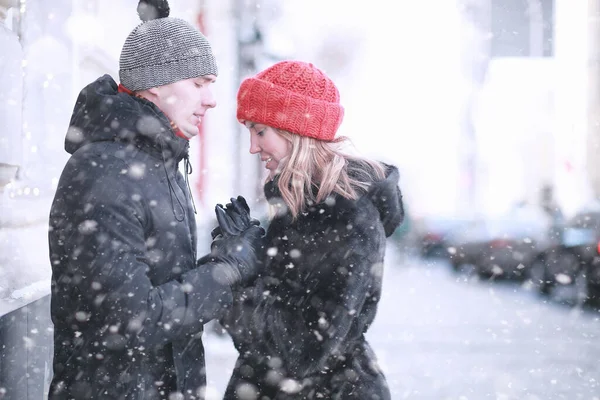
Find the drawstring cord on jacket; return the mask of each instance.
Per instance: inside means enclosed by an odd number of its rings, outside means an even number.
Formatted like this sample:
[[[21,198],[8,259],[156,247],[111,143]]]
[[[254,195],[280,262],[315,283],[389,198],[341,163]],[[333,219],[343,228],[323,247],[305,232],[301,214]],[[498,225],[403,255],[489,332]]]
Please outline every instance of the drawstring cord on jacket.
[[[189,175],[191,175],[193,171],[191,163],[189,159],[189,154],[186,153],[184,160],[185,176],[185,180],[188,190],[192,204],[194,212],[194,214],[197,214],[197,212],[191,189],[189,182]]]
[[[184,221],[185,217],[185,209],[182,203],[178,197],[177,196],[174,190],[173,185],[170,179],[169,174],[166,168],[164,157],[163,158],[163,165],[167,178],[167,180],[169,188],[170,198],[172,207],[172,211],[175,218],[178,222],[180,222]],[[181,209],[181,212],[182,216],[178,218],[175,208],[173,197],[176,199],[178,204]]]
[[[165,172],[169,188],[170,199],[172,208],[173,215],[178,222],[183,222],[185,218],[185,208],[183,204],[176,194],[172,183],[170,177],[170,175],[166,167],[166,162],[164,154],[164,143],[161,137],[158,141],[161,147],[161,155],[163,167]],[[177,213],[175,209],[175,203],[173,197],[176,199],[179,206],[181,210],[181,217],[178,217]]]

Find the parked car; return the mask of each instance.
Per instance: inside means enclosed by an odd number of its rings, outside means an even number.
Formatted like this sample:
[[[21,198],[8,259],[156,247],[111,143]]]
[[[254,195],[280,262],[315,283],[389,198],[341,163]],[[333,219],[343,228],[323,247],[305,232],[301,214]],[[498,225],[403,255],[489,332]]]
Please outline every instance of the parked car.
[[[463,218],[456,218],[441,216],[428,216],[414,220],[414,230],[416,238],[416,244],[420,254],[423,258],[434,257],[447,257],[447,237],[450,232],[465,226],[468,221]]]
[[[534,287],[543,294],[549,294],[553,291],[568,288],[570,289],[572,299],[578,304],[586,302],[600,302],[600,204],[594,203],[587,206],[566,222],[559,243],[541,254],[529,270],[529,279]]]
[[[470,270],[482,277],[492,277],[512,279],[523,279],[528,276],[527,271],[538,255],[550,246],[549,234],[551,225],[550,218],[539,208],[526,206],[522,206],[504,215],[497,217],[482,217],[473,219],[466,228],[452,231],[448,236],[448,254],[452,267],[455,271]]]

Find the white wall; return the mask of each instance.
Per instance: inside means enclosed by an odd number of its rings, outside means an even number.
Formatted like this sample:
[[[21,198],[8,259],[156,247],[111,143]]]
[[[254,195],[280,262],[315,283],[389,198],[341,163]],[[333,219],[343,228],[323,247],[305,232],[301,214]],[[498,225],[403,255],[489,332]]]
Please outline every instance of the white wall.
[[[22,37],[24,56],[23,124],[14,149],[22,148],[19,179],[7,186],[0,198],[0,288],[0,312],[8,311],[49,293],[51,268],[48,255],[47,236],[49,207],[54,193],[55,185],[65,160],[63,147],[64,137],[73,105],[72,77],[73,73],[72,42],[65,35],[63,28],[70,11],[70,0],[58,0],[51,2],[35,0],[28,2],[23,23],[24,30]]]

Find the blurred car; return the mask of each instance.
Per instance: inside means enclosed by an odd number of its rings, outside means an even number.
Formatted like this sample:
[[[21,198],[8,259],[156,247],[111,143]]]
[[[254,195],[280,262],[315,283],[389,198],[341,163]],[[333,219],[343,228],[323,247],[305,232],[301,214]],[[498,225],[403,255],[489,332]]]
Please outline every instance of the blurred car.
[[[440,216],[428,216],[414,220],[414,226],[415,240],[420,256],[425,258],[432,257],[447,257],[447,237],[450,232],[466,225],[468,221],[462,218],[455,218]]]
[[[571,287],[572,295],[577,303],[600,301],[600,203],[592,203],[573,216],[565,225],[561,235],[559,244],[547,250],[538,257],[529,272],[529,279],[537,290],[544,294],[548,294],[558,287]]]
[[[448,236],[448,254],[452,268],[456,271],[469,270],[482,277],[495,277],[511,279],[523,279],[528,276],[527,271],[538,255],[550,246],[549,233],[551,229],[551,220],[541,209],[535,207],[521,206],[502,216],[474,218],[466,228],[454,230]]]

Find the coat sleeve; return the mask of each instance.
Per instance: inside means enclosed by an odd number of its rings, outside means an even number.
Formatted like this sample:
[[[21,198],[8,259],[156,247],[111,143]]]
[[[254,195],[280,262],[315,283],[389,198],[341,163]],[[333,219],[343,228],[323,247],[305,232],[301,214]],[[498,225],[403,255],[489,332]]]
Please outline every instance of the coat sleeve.
[[[215,264],[208,263],[184,273],[179,280],[173,280],[158,286],[153,285],[148,275],[149,267],[146,261],[144,225],[144,206],[133,190],[135,183],[124,179],[116,179],[108,171],[95,179],[89,178],[54,203],[51,215],[50,249],[53,266],[52,289],[53,319],[63,318],[70,322],[75,336],[98,329],[92,335],[102,334],[108,346],[116,348],[148,347],[162,344],[200,332],[203,324],[216,317],[223,306],[231,302],[231,289],[226,283],[219,283],[213,274]],[[61,306],[67,305],[68,314]]]
[[[377,303],[377,299],[367,299],[375,293],[380,294],[380,267],[375,260],[381,243],[379,238],[383,238],[383,231],[372,230],[368,227],[355,226],[348,234],[342,235],[327,257],[322,260],[320,265],[309,266],[318,270],[331,270],[331,275],[320,283],[321,287],[308,296],[305,302],[297,307],[281,307],[274,304],[262,303],[267,328],[279,354],[283,356],[287,369],[295,378],[300,379],[326,369],[331,361],[343,355],[347,348],[350,332],[362,334],[362,327],[369,324],[374,316],[374,307],[371,312],[366,312],[366,301]]]

